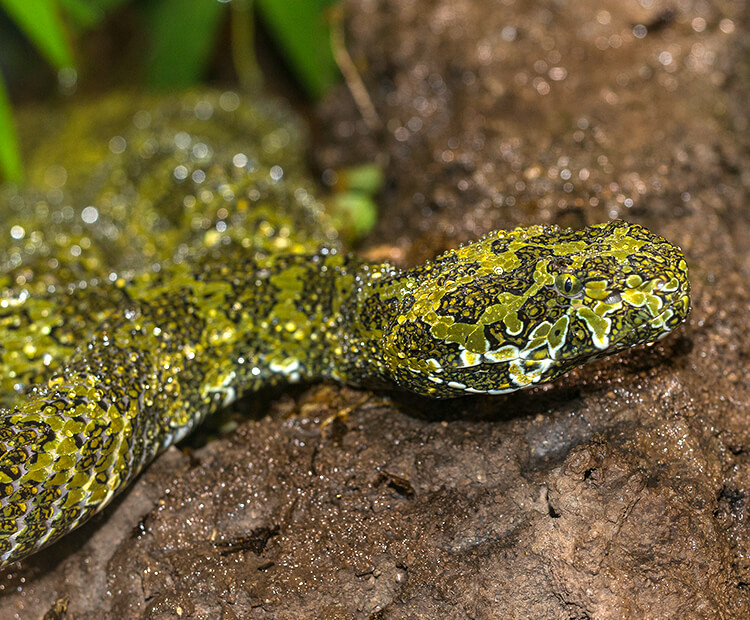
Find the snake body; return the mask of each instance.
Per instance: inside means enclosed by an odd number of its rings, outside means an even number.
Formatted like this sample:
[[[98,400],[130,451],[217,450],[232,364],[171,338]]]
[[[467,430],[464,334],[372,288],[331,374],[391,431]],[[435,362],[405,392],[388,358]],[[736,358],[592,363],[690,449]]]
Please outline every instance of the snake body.
[[[687,267],[680,249],[641,227],[617,220],[576,231],[541,225],[495,232],[410,270],[369,262],[342,251],[334,227],[313,197],[303,170],[304,137],[294,119],[271,104],[241,102],[233,93],[200,94],[155,101],[114,99],[74,114],[62,139],[42,146],[35,166],[41,190],[35,193],[5,187],[0,197],[0,373],[0,562],[4,566],[51,543],[106,506],[157,454],[184,436],[209,414],[248,391],[276,383],[327,378],[361,386],[396,387],[439,398],[508,392],[549,381],[588,360],[665,336],[686,318],[689,307]]]

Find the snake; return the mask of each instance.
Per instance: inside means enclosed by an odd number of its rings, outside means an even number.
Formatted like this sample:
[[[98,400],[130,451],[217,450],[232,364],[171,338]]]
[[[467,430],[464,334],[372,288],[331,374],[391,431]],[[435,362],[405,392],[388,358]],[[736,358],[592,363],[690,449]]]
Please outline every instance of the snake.
[[[434,398],[501,394],[546,383],[590,360],[665,337],[686,319],[690,307],[688,269],[682,250],[640,225],[614,220],[576,230],[543,224],[496,231],[412,268],[367,260],[344,250],[345,240],[319,199],[306,170],[306,135],[301,122],[281,102],[227,92],[191,92],[177,96],[121,95],[74,107],[52,122],[57,139],[37,138],[27,188],[0,186],[0,567],[22,559],[76,528],[107,505],[163,450],[181,440],[207,416],[249,392],[274,385],[327,379],[367,388],[399,389]]]

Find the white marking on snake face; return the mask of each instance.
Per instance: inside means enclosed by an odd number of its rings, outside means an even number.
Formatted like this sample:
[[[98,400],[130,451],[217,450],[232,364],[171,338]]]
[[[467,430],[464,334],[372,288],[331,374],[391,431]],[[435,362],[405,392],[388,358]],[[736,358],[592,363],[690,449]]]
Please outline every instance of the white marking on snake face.
[[[560,328],[559,339],[558,344],[553,345],[548,335],[548,346],[549,358],[556,359],[558,353],[566,342],[570,323],[569,317],[566,315],[557,320],[551,329]]]
[[[507,362],[520,358],[520,350],[516,347],[512,345],[506,345],[493,352],[491,351],[483,354],[483,361],[490,363],[496,363]]]
[[[426,363],[432,371],[437,372],[441,372],[443,369],[441,365],[437,360],[433,358],[426,359]]]
[[[482,355],[474,352],[463,349],[460,354],[459,358],[461,363],[456,368],[465,368],[472,367],[478,365],[482,362]]]

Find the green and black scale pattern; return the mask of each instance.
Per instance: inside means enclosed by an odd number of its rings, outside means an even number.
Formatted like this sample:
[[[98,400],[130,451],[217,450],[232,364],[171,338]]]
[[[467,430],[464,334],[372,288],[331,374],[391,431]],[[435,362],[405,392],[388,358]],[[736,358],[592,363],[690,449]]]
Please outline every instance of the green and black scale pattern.
[[[342,251],[333,226],[314,197],[304,171],[304,136],[294,119],[277,104],[241,101],[235,93],[200,94],[160,100],[112,98],[72,113],[59,140],[41,141],[31,168],[35,191],[0,190],[0,566],[15,561],[54,541],[106,506],[157,454],[192,430],[204,417],[249,390],[277,383],[330,378],[356,385],[400,388],[443,399],[471,393],[498,394],[549,381],[588,360],[665,336],[685,319],[689,308],[687,267],[680,249],[639,226],[613,221],[578,231],[539,226],[494,233],[410,270],[366,262]]]

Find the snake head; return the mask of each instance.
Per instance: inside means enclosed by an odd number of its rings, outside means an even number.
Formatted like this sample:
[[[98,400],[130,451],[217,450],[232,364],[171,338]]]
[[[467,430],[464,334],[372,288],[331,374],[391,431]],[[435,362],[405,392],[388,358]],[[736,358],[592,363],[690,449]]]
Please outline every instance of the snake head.
[[[496,232],[383,283],[378,293],[381,302],[388,302],[389,318],[377,343],[381,376],[411,390],[435,397],[454,397],[472,393],[505,393],[547,382],[590,360],[662,338],[684,321],[690,307],[687,265],[680,249],[642,227],[617,220],[576,231],[541,226]]]

